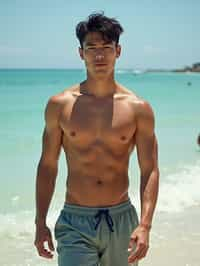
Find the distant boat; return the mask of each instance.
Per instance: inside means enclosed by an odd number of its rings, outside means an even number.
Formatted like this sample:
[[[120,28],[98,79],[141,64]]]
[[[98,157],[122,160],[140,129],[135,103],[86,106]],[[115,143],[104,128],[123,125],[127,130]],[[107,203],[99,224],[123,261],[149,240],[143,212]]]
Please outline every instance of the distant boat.
[[[120,74],[129,73],[131,71],[127,69],[118,69],[117,68],[116,73]]]
[[[133,70],[132,73],[136,75],[141,74],[145,73],[143,72],[145,71],[137,70]]]
[[[184,73],[189,74],[193,73],[189,70],[188,70]]]

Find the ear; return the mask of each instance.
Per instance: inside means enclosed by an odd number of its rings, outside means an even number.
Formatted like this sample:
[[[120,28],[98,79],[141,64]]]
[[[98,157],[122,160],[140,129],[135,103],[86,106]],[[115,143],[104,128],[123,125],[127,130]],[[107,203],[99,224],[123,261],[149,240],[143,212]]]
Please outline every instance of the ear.
[[[80,46],[79,49],[79,54],[82,60],[84,60],[83,51],[83,50]]]
[[[116,58],[119,58],[121,54],[121,45],[117,45],[116,50]]]

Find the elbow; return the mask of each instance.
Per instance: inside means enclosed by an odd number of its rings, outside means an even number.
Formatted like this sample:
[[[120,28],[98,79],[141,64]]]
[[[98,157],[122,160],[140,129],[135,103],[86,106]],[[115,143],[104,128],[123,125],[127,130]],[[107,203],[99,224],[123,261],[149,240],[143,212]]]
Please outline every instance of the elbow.
[[[37,176],[39,177],[46,178],[50,179],[55,180],[55,179],[57,175],[58,170],[58,166],[57,163],[43,162],[45,161],[40,160],[37,171]]]
[[[157,169],[156,167],[152,173],[152,180],[151,181],[155,189],[156,194],[158,194],[159,186],[159,182],[160,174],[158,166]]]
[[[154,183],[157,183],[157,186],[159,184],[160,172],[158,167],[154,167],[154,170],[153,168],[151,175],[150,174],[150,178],[151,176],[154,181]]]
[[[154,166],[151,170],[149,169],[148,171],[142,172],[141,173],[141,189],[144,189],[145,188],[147,184],[152,184],[153,182],[154,186],[158,186],[159,184],[159,180],[160,174],[158,166]]]
[[[156,166],[153,171],[158,179],[159,179],[160,176],[160,172],[158,166]]]

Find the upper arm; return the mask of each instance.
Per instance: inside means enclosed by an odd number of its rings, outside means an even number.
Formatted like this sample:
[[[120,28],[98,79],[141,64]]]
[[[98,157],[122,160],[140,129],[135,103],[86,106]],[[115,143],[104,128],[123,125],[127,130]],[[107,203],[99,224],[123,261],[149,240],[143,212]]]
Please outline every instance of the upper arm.
[[[157,168],[157,142],[154,130],[154,124],[155,126],[153,110],[150,105],[146,102],[141,102],[143,103],[139,103],[139,104],[136,117],[136,133],[135,137],[137,153],[138,161],[142,177],[143,176],[149,176],[153,169]]]
[[[42,151],[41,162],[46,165],[51,166],[55,166],[57,163],[59,158],[62,142],[62,130],[59,124],[60,109],[60,105],[59,100],[56,96],[52,96],[49,100],[45,110],[45,126],[43,134],[42,147]]]

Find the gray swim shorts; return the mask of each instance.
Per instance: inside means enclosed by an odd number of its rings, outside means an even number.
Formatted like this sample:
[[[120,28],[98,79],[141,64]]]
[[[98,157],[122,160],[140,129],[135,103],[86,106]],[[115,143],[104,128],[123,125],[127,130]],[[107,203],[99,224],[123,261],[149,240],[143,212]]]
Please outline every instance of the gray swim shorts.
[[[131,234],[138,224],[138,216],[135,208],[129,200],[120,204],[108,207],[87,207],[70,204],[65,204],[56,222],[54,233],[57,241],[58,265],[61,266],[124,266],[132,265],[137,266],[137,263],[132,264],[128,264],[128,246]]]

